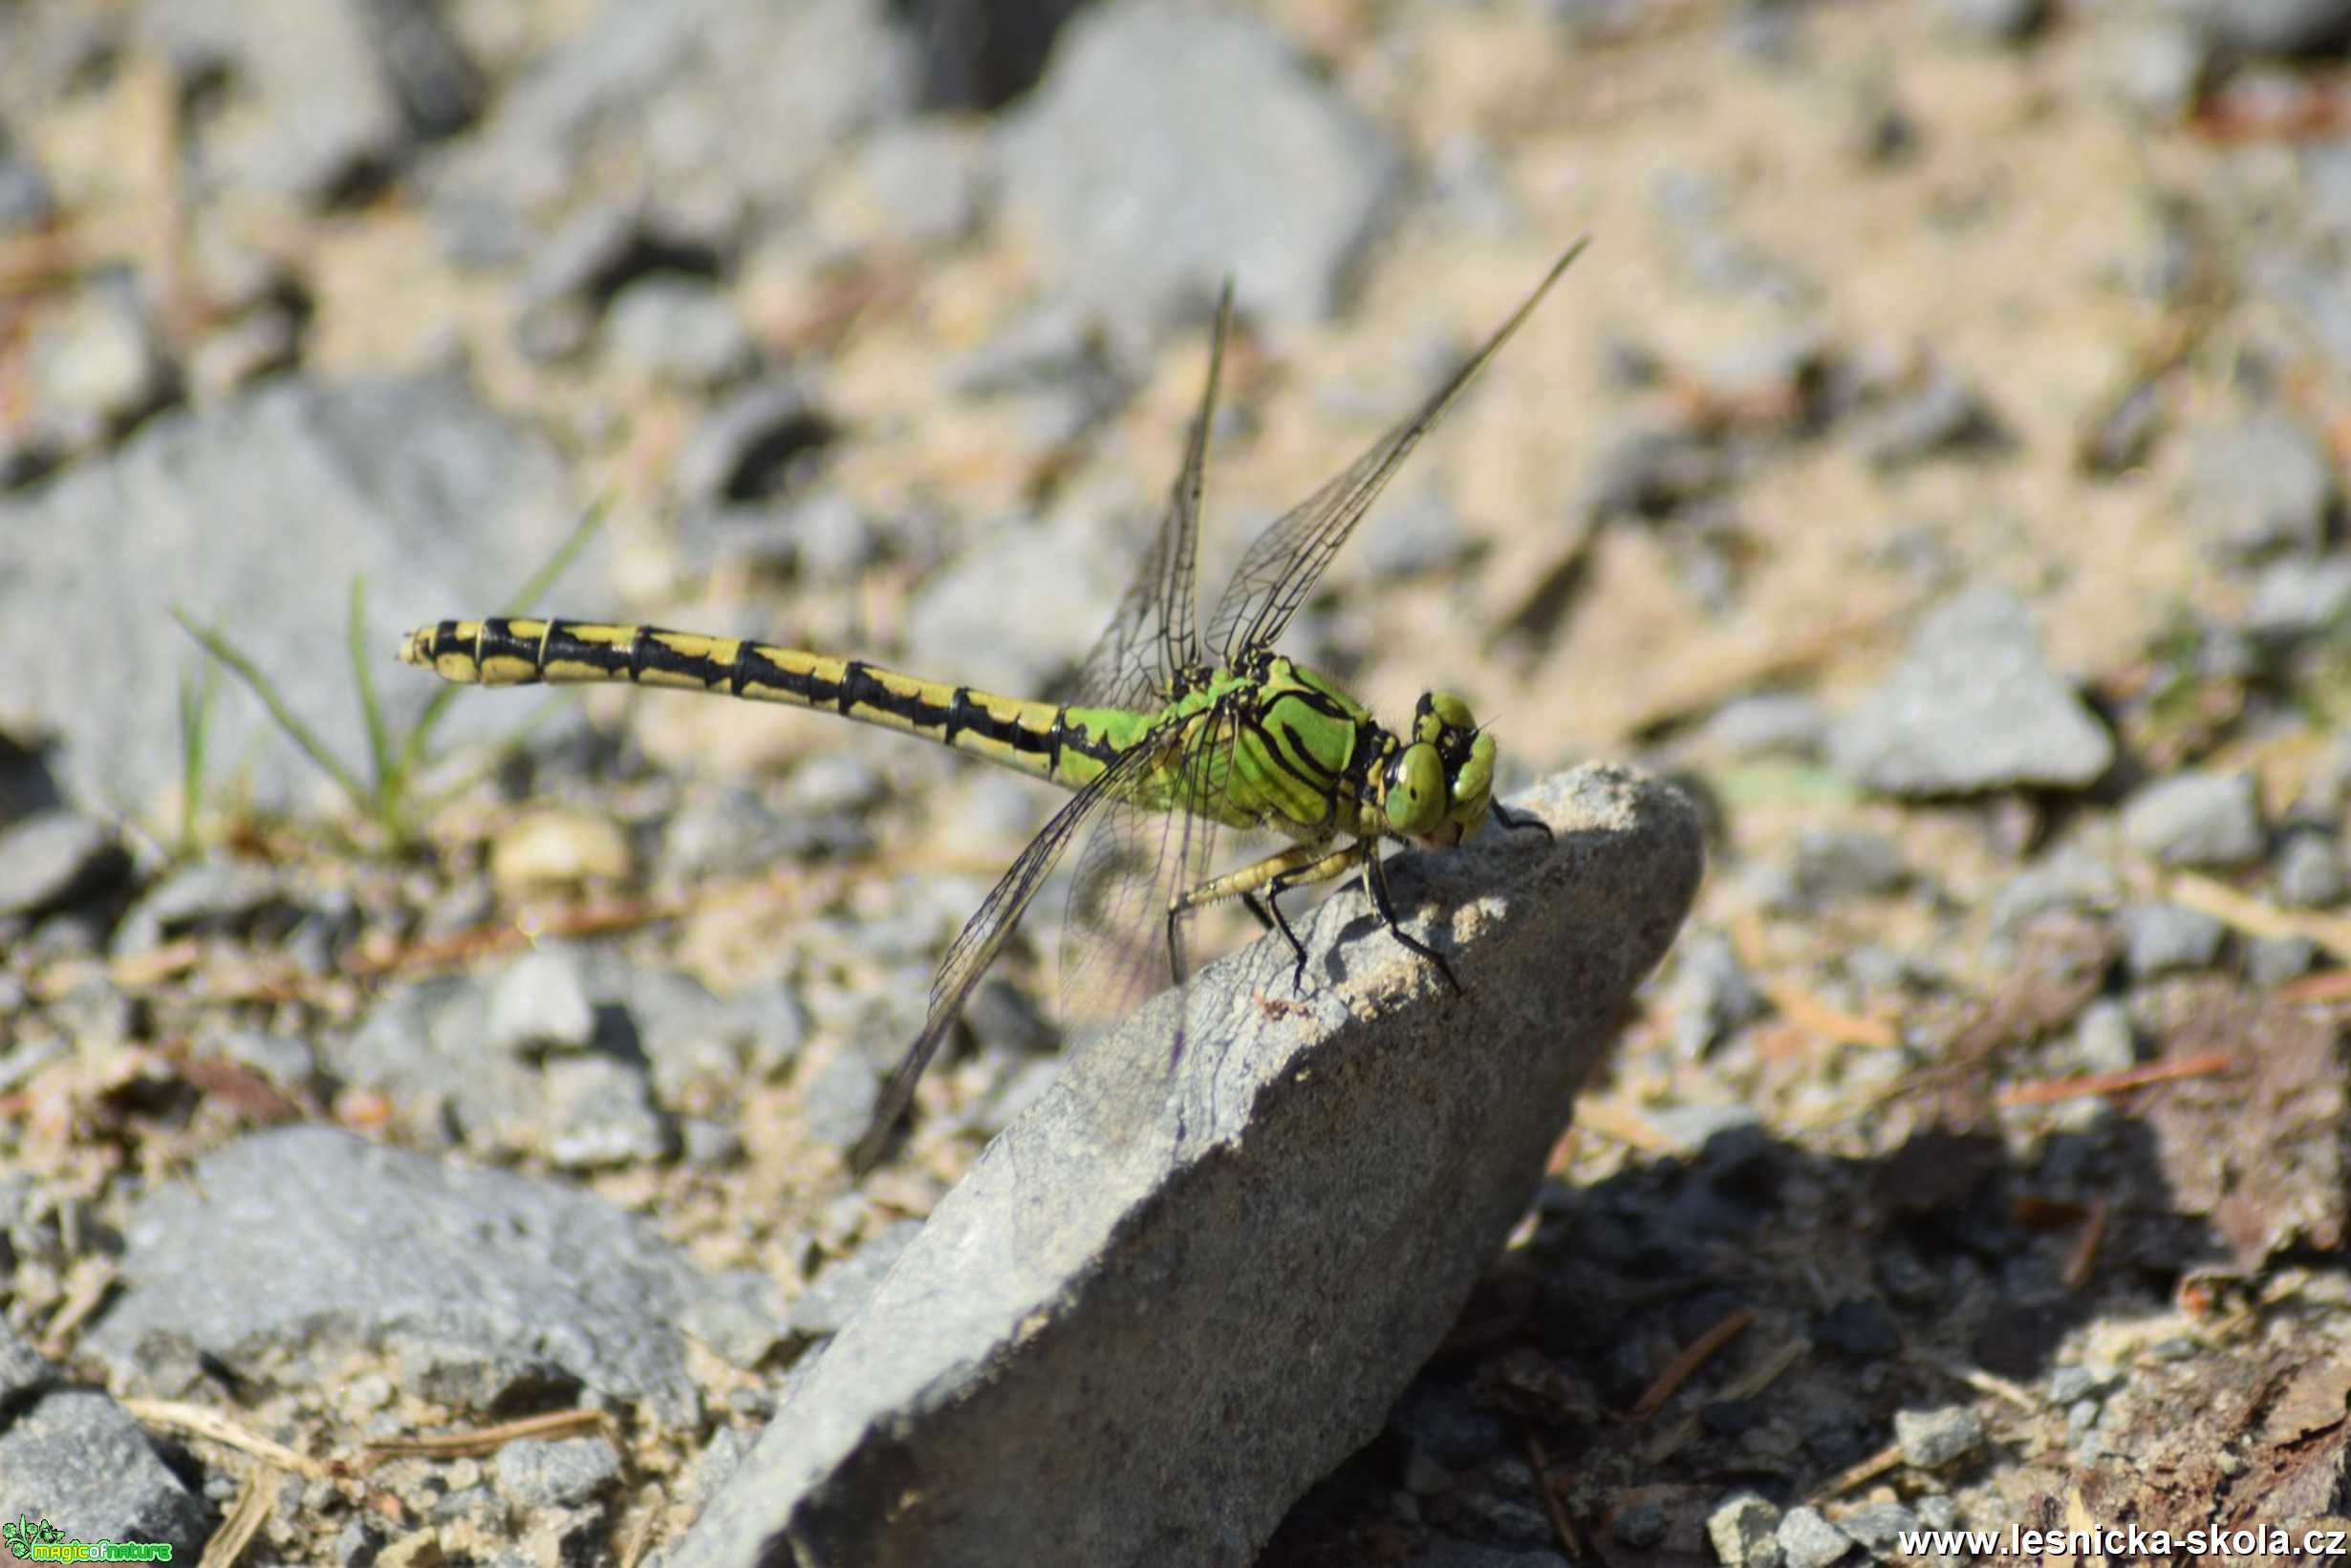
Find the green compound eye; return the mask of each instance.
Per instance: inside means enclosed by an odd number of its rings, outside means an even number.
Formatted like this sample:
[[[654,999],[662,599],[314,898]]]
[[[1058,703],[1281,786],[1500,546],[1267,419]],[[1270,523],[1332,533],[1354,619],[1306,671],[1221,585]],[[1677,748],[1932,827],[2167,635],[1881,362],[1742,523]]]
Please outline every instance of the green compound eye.
[[[1429,833],[1443,818],[1446,801],[1444,767],[1434,745],[1417,742],[1405,748],[1391,767],[1384,809],[1394,830],[1414,835]]]
[[[1416,741],[1433,741],[1449,729],[1477,729],[1477,720],[1469,713],[1469,703],[1440,691],[1434,691],[1421,699],[1417,724],[1413,724],[1413,738]]]

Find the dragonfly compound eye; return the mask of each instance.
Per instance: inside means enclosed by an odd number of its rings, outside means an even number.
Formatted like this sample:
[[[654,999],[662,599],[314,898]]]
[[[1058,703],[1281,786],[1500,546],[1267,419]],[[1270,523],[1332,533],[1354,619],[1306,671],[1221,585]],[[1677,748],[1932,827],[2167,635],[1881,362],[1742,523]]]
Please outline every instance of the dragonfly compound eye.
[[[1390,764],[1384,806],[1391,829],[1409,835],[1425,835],[1434,829],[1445,816],[1447,791],[1444,765],[1434,745],[1417,742],[1405,747]]]

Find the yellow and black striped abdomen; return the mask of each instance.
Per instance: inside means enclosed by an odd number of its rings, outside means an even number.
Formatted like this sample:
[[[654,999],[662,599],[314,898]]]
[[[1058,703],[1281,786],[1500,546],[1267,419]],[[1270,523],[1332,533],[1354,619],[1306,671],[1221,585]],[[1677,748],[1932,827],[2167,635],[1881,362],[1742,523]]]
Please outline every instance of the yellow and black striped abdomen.
[[[856,659],[840,659],[771,645],[644,626],[621,626],[559,619],[497,618],[475,621],[445,621],[408,633],[399,656],[454,682],[491,685],[621,682],[687,689],[810,708],[924,737],[1022,772],[1071,784],[1089,779],[1111,754],[1101,736],[1085,725],[1071,725],[1063,707],[917,678]]]

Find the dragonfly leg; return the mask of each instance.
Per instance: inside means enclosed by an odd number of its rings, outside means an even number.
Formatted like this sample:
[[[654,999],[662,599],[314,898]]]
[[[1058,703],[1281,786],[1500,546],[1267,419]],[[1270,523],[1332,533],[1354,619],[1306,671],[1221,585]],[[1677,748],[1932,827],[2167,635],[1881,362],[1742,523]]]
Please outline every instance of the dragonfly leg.
[[[1437,969],[1456,997],[1464,990],[1450,964],[1442,954],[1404,930],[1393,908],[1389,891],[1382,860],[1376,851],[1376,844],[1365,840],[1371,847],[1364,859],[1363,878],[1376,909],[1394,938],[1407,948],[1429,959]]]
[[[1334,878],[1348,869],[1364,851],[1364,840],[1333,850],[1326,840],[1295,845],[1231,872],[1209,879],[1181,893],[1171,904],[1169,914],[1171,933],[1181,915],[1207,904],[1229,898],[1239,898],[1263,921],[1282,933],[1295,956],[1293,985],[1303,991],[1306,952],[1279,903],[1279,895],[1290,888]]]
[[[1547,840],[1556,838],[1550,827],[1540,818],[1528,813],[1517,812],[1496,802],[1490,805],[1489,810],[1497,824],[1506,829],[1532,827],[1543,832]]]

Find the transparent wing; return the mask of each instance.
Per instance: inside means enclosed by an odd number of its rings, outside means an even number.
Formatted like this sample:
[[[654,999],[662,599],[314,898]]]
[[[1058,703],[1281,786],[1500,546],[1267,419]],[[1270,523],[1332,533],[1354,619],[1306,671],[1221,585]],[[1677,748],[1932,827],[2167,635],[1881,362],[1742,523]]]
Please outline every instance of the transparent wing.
[[[1083,666],[1073,699],[1079,703],[1152,711],[1178,695],[1184,677],[1201,663],[1195,561],[1204,482],[1205,457],[1231,321],[1233,288],[1228,278],[1219,299],[1207,381],[1190,433],[1185,461],[1175,483],[1153,547],[1141,571]]]
[[[1412,415],[1381,437],[1360,458],[1297,507],[1269,526],[1248,548],[1210,619],[1208,641],[1228,667],[1239,667],[1244,650],[1269,648],[1296,613],[1368,509],[1410,454],[1527,317],[1588,242],[1580,240],[1558,260],[1535,290],[1477,351]]]
[[[1169,762],[1179,781],[1175,809],[1159,814],[1125,800],[1101,814],[1080,860],[1069,892],[1061,946],[1063,1008],[1068,1020],[1098,1021],[1122,1015],[1156,990],[1186,978],[1190,959],[1184,943],[1189,917],[1169,918],[1175,896],[1212,876],[1219,824],[1212,814],[1229,789],[1239,731],[1237,715],[1219,709],[1197,723]],[[1170,1065],[1181,1057],[1181,1029],[1170,1044]]]
[[[1106,805],[1119,800],[1153,765],[1152,747],[1143,743],[1120,755],[1100,776],[1075,793],[1025,848],[959,934],[935,976],[928,1013],[921,1032],[901,1058],[881,1093],[873,1125],[851,1156],[852,1169],[862,1172],[877,1161],[921,1078],[973,990],[1006,943],[1030,901],[1079,829]]]

